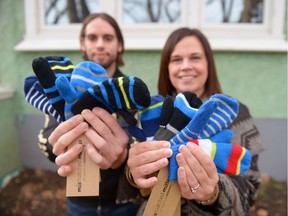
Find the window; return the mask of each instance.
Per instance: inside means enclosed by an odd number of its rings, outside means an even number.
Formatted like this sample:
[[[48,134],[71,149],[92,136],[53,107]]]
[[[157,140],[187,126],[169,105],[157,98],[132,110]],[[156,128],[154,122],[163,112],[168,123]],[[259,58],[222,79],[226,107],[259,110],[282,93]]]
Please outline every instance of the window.
[[[15,49],[20,51],[51,50],[79,50],[79,34],[83,17],[90,13],[103,11],[113,16],[118,22],[123,32],[125,40],[125,48],[128,50],[157,50],[162,48],[167,37],[175,28],[186,26],[192,28],[199,28],[208,38],[214,50],[240,50],[263,51],[287,51],[287,42],[285,41],[283,32],[285,9],[285,0],[201,0],[90,0],[76,0],[72,1],[64,0],[25,0],[26,28],[26,33],[23,41],[18,44]],[[34,18],[31,14],[35,14]]]

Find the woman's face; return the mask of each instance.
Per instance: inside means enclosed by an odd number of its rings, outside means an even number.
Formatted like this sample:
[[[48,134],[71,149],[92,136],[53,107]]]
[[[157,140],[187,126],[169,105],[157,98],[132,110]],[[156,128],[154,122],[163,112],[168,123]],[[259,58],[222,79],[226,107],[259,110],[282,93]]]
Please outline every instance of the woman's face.
[[[208,77],[208,65],[204,50],[199,40],[194,36],[188,36],[179,41],[176,45],[172,53],[171,53],[169,65],[168,67],[169,71],[169,77],[172,84],[178,93],[182,92],[187,91],[193,92],[199,97],[203,96],[205,83]]]

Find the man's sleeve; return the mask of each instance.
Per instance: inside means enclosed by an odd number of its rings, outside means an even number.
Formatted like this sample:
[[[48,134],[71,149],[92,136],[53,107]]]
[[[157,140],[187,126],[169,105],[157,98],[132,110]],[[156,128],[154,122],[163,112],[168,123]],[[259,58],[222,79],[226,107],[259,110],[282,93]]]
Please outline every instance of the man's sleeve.
[[[56,155],[53,154],[52,149],[52,145],[48,142],[48,138],[50,135],[58,125],[59,124],[52,116],[46,115],[45,116],[45,122],[43,128],[39,131],[38,138],[38,145],[41,150],[50,161],[55,162]]]

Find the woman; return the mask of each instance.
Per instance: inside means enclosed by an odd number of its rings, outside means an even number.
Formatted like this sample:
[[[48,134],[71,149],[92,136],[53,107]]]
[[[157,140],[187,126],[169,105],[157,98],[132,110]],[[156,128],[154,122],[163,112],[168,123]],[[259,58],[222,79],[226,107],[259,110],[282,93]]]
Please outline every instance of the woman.
[[[257,166],[258,155],[263,149],[259,133],[255,126],[246,106],[240,103],[239,112],[237,117],[234,122],[230,125],[230,129],[234,132],[234,138],[231,143],[237,143],[250,150],[253,155],[252,163],[250,169],[245,175],[239,176],[230,176],[218,173],[212,159],[197,146],[193,145],[181,146],[176,157],[179,166],[178,173],[178,181],[181,192],[182,200],[181,215],[249,215],[250,208],[253,204],[256,198],[256,192],[259,186],[261,179],[260,173]],[[218,80],[212,51],[207,39],[199,30],[186,28],[180,28],[171,33],[166,42],[162,52],[158,88],[159,94],[165,96],[169,95],[174,97],[179,93],[186,91],[194,92],[203,102],[216,93],[222,93],[221,87]],[[157,179],[153,174],[168,165],[168,159],[172,154],[169,143],[165,141],[146,141],[133,146],[129,151],[128,165],[135,184],[140,188],[151,188],[157,183]]]

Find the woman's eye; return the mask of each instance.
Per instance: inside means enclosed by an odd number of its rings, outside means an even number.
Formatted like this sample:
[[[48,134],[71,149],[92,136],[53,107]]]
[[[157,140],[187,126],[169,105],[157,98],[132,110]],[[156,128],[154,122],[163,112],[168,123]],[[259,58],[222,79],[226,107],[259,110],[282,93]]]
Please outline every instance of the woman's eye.
[[[179,58],[174,58],[176,59],[171,59],[171,62],[180,62],[182,60]]]

